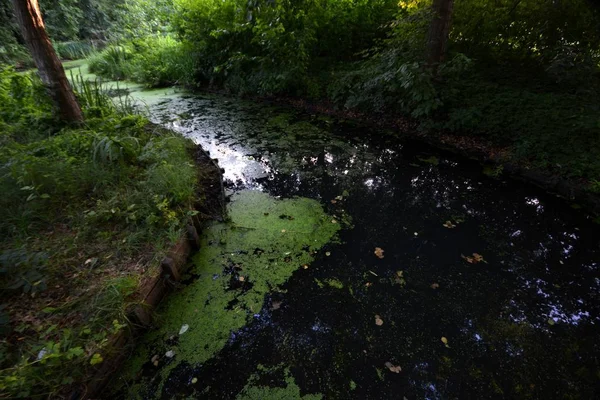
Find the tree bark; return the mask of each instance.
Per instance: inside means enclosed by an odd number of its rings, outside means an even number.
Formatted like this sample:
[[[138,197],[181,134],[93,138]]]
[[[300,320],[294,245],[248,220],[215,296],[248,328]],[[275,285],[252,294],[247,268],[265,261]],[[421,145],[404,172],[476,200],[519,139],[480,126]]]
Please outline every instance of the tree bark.
[[[83,115],[74,93],[67,79],[62,65],[49,39],[40,10],[38,0],[12,0],[18,25],[19,25],[25,42],[31,53],[38,70],[40,77],[55,105],[61,119],[68,123],[81,124],[83,120]]]
[[[436,68],[440,63],[444,61],[446,54],[448,45],[448,41],[452,18],[454,0],[433,0],[432,8],[433,12],[433,18],[429,27],[427,42],[427,62],[430,67]]]

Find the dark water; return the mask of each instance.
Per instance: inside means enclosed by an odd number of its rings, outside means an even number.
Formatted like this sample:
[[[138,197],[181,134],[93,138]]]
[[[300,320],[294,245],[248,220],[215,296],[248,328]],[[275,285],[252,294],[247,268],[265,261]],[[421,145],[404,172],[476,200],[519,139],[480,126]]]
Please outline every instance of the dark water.
[[[211,388],[202,398],[234,399],[260,364],[266,368],[258,383],[285,387],[283,368],[288,368],[302,394],[320,393],[327,399],[590,399],[600,398],[600,272],[599,226],[564,202],[525,185],[483,175],[481,166],[413,144],[400,142],[384,133],[317,116],[306,115],[261,104],[249,104],[212,97],[188,97],[165,102],[152,107],[153,117],[198,141],[224,166],[229,191],[251,188],[281,197],[302,196],[317,199],[331,212],[343,207],[352,218],[353,227],[341,231],[342,244],[329,245],[330,256],[317,258],[309,272],[295,273],[284,287],[288,292],[270,294],[265,306],[242,330],[233,333],[227,346],[204,365],[181,364],[171,372],[160,394],[164,398],[190,396],[187,383],[192,375]],[[343,289],[318,285],[318,281],[334,278],[343,284]],[[470,263],[464,257],[480,254],[484,261]],[[401,373],[390,372],[385,362],[401,367]],[[374,256],[376,246],[384,249],[384,259]],[[384,325],[376,326],[375,315],[379,315]],[[280,309],[269,307],[274,301],[282,303]]]

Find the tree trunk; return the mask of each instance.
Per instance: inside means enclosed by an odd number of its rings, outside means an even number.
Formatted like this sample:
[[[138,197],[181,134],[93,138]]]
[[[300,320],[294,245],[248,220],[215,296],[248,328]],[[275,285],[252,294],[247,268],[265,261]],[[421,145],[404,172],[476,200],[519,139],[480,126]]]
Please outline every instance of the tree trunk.
[[[435,68],[445,59],[448,43],[448,39],[451,25],[454,0],[433,0],[432,8],[433,12],[433,18],[429,28],[427,40],[427,62],[430,67]]]
[[[83,122],[83,115],[74,93],[67,79],[61,63],[48,37],[40,10],[38,0],[12,0],[15,11],[15,15],[25,41],[31,53],[39,72],[40,77],[55,105],[61,119],[69,123],[79,124]]]

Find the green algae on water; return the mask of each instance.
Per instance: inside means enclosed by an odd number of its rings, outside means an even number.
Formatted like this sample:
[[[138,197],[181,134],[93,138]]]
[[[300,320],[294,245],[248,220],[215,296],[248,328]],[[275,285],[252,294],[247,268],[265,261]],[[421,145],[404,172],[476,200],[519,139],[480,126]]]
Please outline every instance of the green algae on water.
[[[183,361],[190,364],[201,363],[211,358],[226,344],[232,331],[242,328],[263,306],[265,295],[287,281],[294,271],[311,262],[318,250],[333,239],[340,228],[339,224],[331,222],[332,218],[326,214],[318,201],[304,198],[278,200],[264,193],[255,191],[243,191],[233,196],[229,209],[230,222],[216,223],[203,232],[200,251],[195,255],[189,272],[197,278],[190,285],[170,295],[157,311],[161,314],[160,328],[147,334],[137,353],[130,362],[125,375],[132,379],[143,364],[147,362],[155,355],[161,356],[160,362],[169,364],[160,371],[163,383],[170,371]],[[169,349],[175,353],[174,361],[168,362],[163,356]],[[166,346],[167,338],[178,336],[177,346]],[[183,324],[190,326],[184,334],[177,335]]]
[[[309,394],[302,396],[300,392],[300,389],[296,384],[288,369],[285,370],[285,387],[273,387],[256,385],[259,375],[255,374],[249,380],[246,386],[236,398],[236,400],[296,400],[318,400],[322,399],[322,395],[318,394]]]

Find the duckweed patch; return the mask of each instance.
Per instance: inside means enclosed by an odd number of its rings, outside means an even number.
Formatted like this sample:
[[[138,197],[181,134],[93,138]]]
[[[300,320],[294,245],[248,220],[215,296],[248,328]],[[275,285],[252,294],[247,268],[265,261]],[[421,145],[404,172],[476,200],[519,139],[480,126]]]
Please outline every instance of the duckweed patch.
[[[126,369],[125,379],[131,380],[139,369],[156,355],[160,356],[159,367],[163,382],[171,370],[181,361],[191,364],[204,362],[215,355],[227,342],[233,332],[243,327],[263,306],[265,295],[285,282],[295,270],[312,261],[319,249],[335,238],[340,224],[334,224],[317,201],[305,198],[279,200],[261,192],[243,191],[234,195],[229,209],[230,221],[213,225],[204,231],[200,251],[194,258],[190,273],[197,277],[193,283],[172,295],[158,311],[162,318],[159,329],[149,334]],[[184,323],[190,327],[182,336],[177,334]],[[161,385],[146,390],[150,393],[160,393]],[[171,350],[176,354],[172,360],[162,355]],[[144,390],[145,382],[139,382],[134,391]],[[255,393],[255,388],[248,393]]]
[[[262,400],[266,399],[275,400],[289,400],[293,399],[310,400],[319,400],[323,398],[321,394],[309,394],[302,396],[300,392],[300,389],[296,384],[288,369],[285,369],[285,387],[276,387],[262,386],[258,385],[259,375],[254,375],[250,378],[248,383],[241,393],[237,396],[236,400]]]

